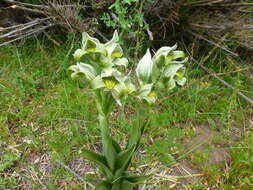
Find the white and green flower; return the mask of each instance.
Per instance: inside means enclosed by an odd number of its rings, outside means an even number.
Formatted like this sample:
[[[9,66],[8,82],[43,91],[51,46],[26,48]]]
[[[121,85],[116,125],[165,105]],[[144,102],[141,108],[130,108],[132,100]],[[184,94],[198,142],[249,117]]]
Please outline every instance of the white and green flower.
[[[185,55],[183,51],[176,50],[177,46],[178,45],[175,45],[171,47],[168,46],[160,48],[155,54],[153,58],[153,60],[158,67],[160,68],[167,65],[175,63],[183,63],[187,62],[188,58]]]
[[[112,95],[117,103],[121,106],[122,106],[122,100],[125,100],[127,97],[129,95],[136,91],[136,88],[134,84],[128,79],[127,79],[123,82],[121,82],[116,85],[113,89],[112,91]]]
[[[177,47],[177,45],[173,45],[175,46],[169,47],[170,46],[161,47],[155,54],[153,58],[153,60],[155,63],[156,64],[160,67],[165,65],[166,63],[166,59],[169,54],[170,53],[176,49]]]
[[[88,33],[84,32],[82,34],[82,50],[86,52],[85,53],[89,54],[90,53],[99,52],[103,49],[102,45],[99,41],[99,40],[88,35]]]
[[[147,103],[151,105],[155,103],[157,99],[157,95],[156,91],[153,90],[153,86],[154,87],[152,83],[148,84],[147,84],[140,86],[140,87],[136,93],[136,97],[141,100],[145,100]]]
[[[149,48],[146,52],[137,65],[135,72],[138,80],[137,87],[131,82],[131,74],[127,72],[128,60],[123,55],[123,50],[118,42],[119,38],[117,31],[115,31],[111,40],[104,44],[100,43],[98,39],[91,37],[87,33],[83,33],[82,48],[76,50],[73,55],[77,63],[69,68],[74,72],[70,75],[73,77],[83,74],[88,81],[92,89],[100,89],[106,92],[112,93],[113,97],[118,104],[122,106],[122,101],[125,100],[128,95],[132,95],[141,100],[145,100],[148,104],[152,104],[156,103],[158,90],[164,89],[171,90],[177,85],[183,86],[186,82],[186,78],[184,76],[185,72],[185,68],[183,64],[188,60],[183,51],[176,50],[177,45],[170,47],[168,46],[160,48],[152,58]],[[81,58],[85,55],[85,60]],[[82,59],[85,63],[81,62]]]
[[[84,74],[87,79],[90,80],[94,79],[96,77],[97,73],[96,71],[91,65],[80,62],[79,62],[75,65],[73,65],[69,67],[69,70],[73,71],[72,75],[70,76],[73,77],[74,77],[81,73]]]
[[[183,86],[186,82],[186,78],[184,76],[185,72],[185,68],[184,65],[180,64],[171,64],[166,67],[164,72],[163,75],[163,81],[164,85],[168,90],[173,89],[176,85],[177,84],[181,86]]]

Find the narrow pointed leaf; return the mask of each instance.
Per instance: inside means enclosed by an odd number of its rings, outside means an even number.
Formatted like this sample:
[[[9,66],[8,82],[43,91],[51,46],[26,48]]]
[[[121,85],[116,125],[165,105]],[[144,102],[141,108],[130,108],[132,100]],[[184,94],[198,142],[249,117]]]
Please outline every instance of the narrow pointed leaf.
[[[112,139],[112,143],[117,153],[120,153],[122,151],[120,146],[116,140]]]
[[[111,137],[108,137],[108,138],[101,140],[103,141],[104,151],[105,157],[107,161],[107,163],[110,169],[110,171],[113,171],[115,167],[115,163],[117,152],[114,146],[113,145]]]
[[[152,176],[153,175],[148,175],[144,176],[143,174],[143,176],[139,175],[133,175],[131,176],[125,177],[125,180],[130,183],[133,184],[137,184],[142,182],[146,180]]]
[[[128,180],[123,180],[121,186],[120,190],[132,190],[134,186],[135,188],[136,184],[133,184],[127,181]]]
[[[104,156],[100,154],[94,152],[86,149],[82,149],[81,154],[82,155],[87,159],[96,163],[100,165],[101,166],[107,166],[106,160]]]
[[[118,170],[122,170],[122,171],[126,169],[128,167],[129,163],[130,162],[133,155],[135,151],[136,145],[133,145],[133,146],[127,149],[126,150],[119,153],[116,158],[116,167],[114,167]]]
[[[145,128],[149,125],[150,121],[151,120],[146,120],[140,127],[134,126],[133,126],[131,131],[129,140],[127,146],[128,148],[134,146],[132,145],[136,144],[136,149],[138,148],[140,143],[141,137],[143,135]]]
[[[114,181],[111,189],[112,190],[122,190],[121,185],[122,180],[120,179],[115,182]]]
[[[103,171],[104,175],[108,178],[112,178],[112,172],[110,170],[108,164],[107,166],[107,162],[105,156],[102,155],[86,149],[82,149],[82,151],[81,155],[82,155],[87,159],[94,162],[100,166],[102,171]]]

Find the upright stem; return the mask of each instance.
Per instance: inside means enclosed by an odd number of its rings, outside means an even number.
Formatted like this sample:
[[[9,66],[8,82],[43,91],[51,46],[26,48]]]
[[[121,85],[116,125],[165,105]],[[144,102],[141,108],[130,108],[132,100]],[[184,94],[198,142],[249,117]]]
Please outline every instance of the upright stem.
[[[99,112],[98,117],[99,122],[101,133],[103,143],[104,141],[104,140],[108,138],[110,133],[109,131],[110,131],[109,127],[109,123],[108,118],[104,115],[106,114],[100,113]]]
[[[110,133],[109,122],[107,117],[108,113],[104,113],[104,110],[106,110],[102,107],[104,106],[104,102],[103,98],[100,93],[100,91],[98,91],[97,93],[96,91],[97,101],[96,99],[96,104],[98,112],[98,116],[99,124],[101,132],[102,142],[104,142],[104,140],[108,138]],[[103,146],[103,150],[104,152],[104,148]],[[104,144],[103,145],[104,147]]]
[[[105,92],[101,91],[97,91],[96,93],[97,97],[97,101],[96,101],[98,113],[98,117],[101,133],[102,141],[102,145],[103,153],[106,159],[111,171],[113,171],[115,166],[116,151],[115,150],[112,143],[112,139],[110,135],[110,130],[108,118],[111,110],[112,104],[111,100],[111,96],[107,96],[106,94],[101,94]]]

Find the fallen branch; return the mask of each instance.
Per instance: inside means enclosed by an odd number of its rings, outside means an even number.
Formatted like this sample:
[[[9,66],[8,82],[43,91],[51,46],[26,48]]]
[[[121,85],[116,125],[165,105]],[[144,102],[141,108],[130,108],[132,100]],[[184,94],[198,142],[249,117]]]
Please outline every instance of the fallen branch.
[[[11,38],[14,36],[11,36],[12,34],[19,33],[20,36],[20,32],[24,31],[25,30],[35,26],[48,19],[37,19],[34,21],[29,22],[29,25],[27,22],[26,26],[22,27],[22,24],[21,27],[18,28],[11,31],[0,36],[0,40],[4,38]]]
[[[34,34],[38,33],[46,29],[55,25],[56,24],[50,24],[46,26],[40,28],[26,33],[21,35],[21,36],[18,37],[14,39],[10,40],[6,42],[1,43],[0,46],[0,47],[11,43],[22,39],[24,38],[28,38],[30,37]],[[17,34],[16,36],[18,36]]]
[[[37,14],[46,15],[46,13],[47,12],[36,9],[33,9],[22,6],[17,5],[13,5],[7,8],[18,9],[25,11]]]
[[[38,8],[43,9],[47,8],[47,7],[43,5],[33,4],[20,2],[12,0],[1,0],[4,2],[8,4],[15,5],[25,6]]]
[[[92,184],[85,181],[82,176],[79,175],[74,171],[64,164],[59,160],[56,160],[57,163],[62,167],[68,171],[75,176],[81,181],[84,183],[85,183],[89,186],[93,188],[94,188],[94,184],[93,186]]]
[[[14,29],[20,27],[24,27],[28,25],[30,25],[36,22],[40,22],[38,21],[42,22],[53,18],[49,17],[46,17],[48,18],[38,19],[36,19],[30,22],[23,24],[13,25],[13,26],[1,28],[0,31],[1,32],[8,30]]]

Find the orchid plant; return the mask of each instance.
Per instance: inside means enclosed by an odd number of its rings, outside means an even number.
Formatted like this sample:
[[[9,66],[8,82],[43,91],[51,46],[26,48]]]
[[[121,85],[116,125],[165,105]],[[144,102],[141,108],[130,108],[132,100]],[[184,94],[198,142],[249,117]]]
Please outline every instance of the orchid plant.
[[[82,33],[82,47],[73,54],[76,64],[69,67],[72,72],[71,77],[84,77],[88,85],[94,92],[98,114],[98,119],[101,132],[102,142],[102,152],[98,153],[85,149],[81,151],[84,157],[94,162],[100,166],[100,170],[105,178],[95,186],[95,190],[127,190],[131,189],[137,184],[145,180],[148,176],[131,175],[127,171],[133,156],[137,152],[144,129],[149,125],[149,120],[144,118],[139,122],[138,126],[132,126],[127,145],[123,147],[110,135],[110,125],[109,120],[110,114],[116,106],[123,109],[128,97],[133,97],[139,104],[146,105],[150,108],[154,105],[158,98],[161,91],[168,91],[172,89],[177,85],[181,86],[186,83],[184,63],[188,61],[183,51],[176,50],[177,46],[160,48],[152,57],[150,50],[148,49],[137,65],[134,74],[128,68],[128,59],[123,56],[123,50],[119,43],[119,37],[117,31],[115,31],[111,40],[106,43],[102,43],[97,39],[90,36],[86,33]]]

